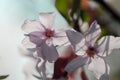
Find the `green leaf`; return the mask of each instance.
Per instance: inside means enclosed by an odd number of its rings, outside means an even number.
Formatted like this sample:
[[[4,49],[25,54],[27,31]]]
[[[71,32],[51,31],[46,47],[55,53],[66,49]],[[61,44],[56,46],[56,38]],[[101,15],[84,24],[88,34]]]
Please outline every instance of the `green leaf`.
[[[85,11],[81,9],[81,17],[83,21],[88,22],[90,21],[90,15]]]
[[[56,0],[56,1],[55,5],[57,9],[68,22],[70,22],[69,16],[68,13],[68,0]]]
[[[8,77],[10,75],[2,75],[1,77],[0,75],[0,80],[2,80]]]

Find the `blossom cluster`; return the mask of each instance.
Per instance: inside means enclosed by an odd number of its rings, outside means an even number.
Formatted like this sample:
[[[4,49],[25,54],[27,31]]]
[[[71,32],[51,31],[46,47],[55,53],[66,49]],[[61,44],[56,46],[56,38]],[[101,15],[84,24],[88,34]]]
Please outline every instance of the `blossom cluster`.
[[[59,54],[57,50],[57,47],[63,45],[67,43],[71,45],[74,55],[77,55],[73,59],[68,62],[64,60],[63,59],[63,63],[65,63],[65,66],[64,64],[60,64],[60,65],[64,65],[63,72],[64,70],[64,76],[62,77],[66,76],[66,77],[77,69],[80,68],[81,68],[85,65],[88,65],[88,69],[93,73],[97,80],[109,80],[109,74],[110,70],[109,66],[106,61],[105,58],[111,53],[113,49],[117,49],[120,48],[120,37],[116,37],[107,35],[101,38],[100,39],[101,31],[100,27],[97,23],[97,21],[94,21],[89,28],[87,32],[83,34],[72,29],[66,30],[61,29],[57,30],[54,27],[54,23],[55,13],[53,12],[50,13],[40,13],[39,18],[39,20],[26,20],[23,25],[22,28],[26,33],[25,36],[26,36],[22,43],[27,49],[28,50],[33,52],[33,57],[35,57],[39,61],[37,65],[38,71],[39,72],[43,74],[43,80],[47,80],[48,78],[46,77],[45,68],[45,64],[47,61],[51,63],[55,63],[59,58]],[[52,78],[56,80],[54,77]],[[61,79],[59,80],[63,80],[65,79]],[[52,79],[51,77],[50,80]],[[54,74],[55,76],[55,73]]]

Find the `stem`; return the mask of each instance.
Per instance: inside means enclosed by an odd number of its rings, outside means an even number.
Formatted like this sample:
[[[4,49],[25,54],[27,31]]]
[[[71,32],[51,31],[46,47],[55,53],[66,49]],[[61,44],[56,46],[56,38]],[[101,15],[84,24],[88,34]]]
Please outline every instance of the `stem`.
[[[94,0],[104,7],[104,9],[110,13],[114,19],[116,19],[119,23],[120,21],[120,17],[116,11],[112,8],[111,9],[111,5],[110,7],[106,2],[103,1],[105,0]]]

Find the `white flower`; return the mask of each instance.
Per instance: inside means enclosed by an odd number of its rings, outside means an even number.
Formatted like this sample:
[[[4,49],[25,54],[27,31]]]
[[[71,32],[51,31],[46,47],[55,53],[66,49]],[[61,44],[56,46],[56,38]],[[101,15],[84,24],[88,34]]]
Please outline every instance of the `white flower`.
[[[75,70],[80,67],[85,66],[83,65],[88,64],[88,69],[93,72],[93,73],[97,79],[103,80],[108,79],[109,69],[109,67],[104,58],[110,54],[113,49],[117,49],[120,48],[120,37],[106,36],[102,37],[98,42],[98,43],[96,42],[98,38],[100,35],[101,31],[99,26],[95,20],[90,27],[89,32],[84,35],[82,35],[82,34],[75,31],[67,30],[66,32],[69,39],[69,41],[70,41],[75,53],[80,56],[74,59],[69,63],[67,65],[65,68],[65,70],[69,73]]]
[[[63,44],[66,40],[65,33],[63,30],[56,30],[52,27],[54,27],[53,22],[54,24],[55,13],[53,12],[51,13],[40,13],[40,15],[39,20],[26,20],[23,25],[22,28],[27,34],[26,33],[26,37],[23,41],[23,45],[27,47],[29,49],[27,50],[37,51],[37,55],[38,57],[42,57],[43,59],[48,61],[51,62],[55,61],[57,59],[58,55],[58,53],[55,46]]]

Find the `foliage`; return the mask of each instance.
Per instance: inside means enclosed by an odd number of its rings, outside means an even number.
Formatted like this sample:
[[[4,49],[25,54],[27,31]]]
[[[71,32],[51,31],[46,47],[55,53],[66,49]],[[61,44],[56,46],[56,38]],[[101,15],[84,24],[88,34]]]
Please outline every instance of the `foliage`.
[[[0,78],[0,80],[6,79],[9,75],[1,75]]]

